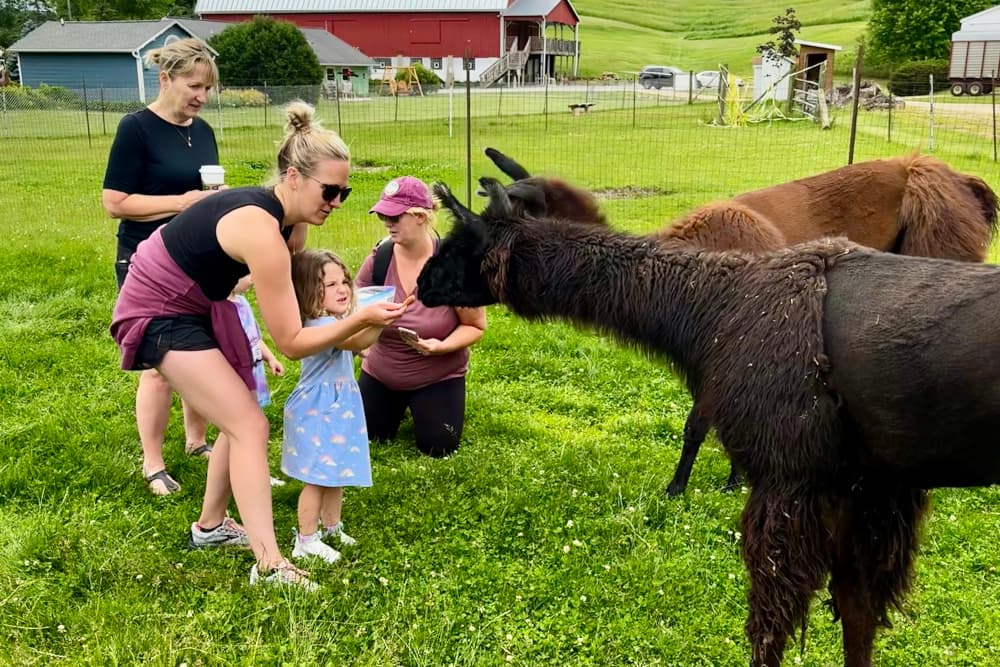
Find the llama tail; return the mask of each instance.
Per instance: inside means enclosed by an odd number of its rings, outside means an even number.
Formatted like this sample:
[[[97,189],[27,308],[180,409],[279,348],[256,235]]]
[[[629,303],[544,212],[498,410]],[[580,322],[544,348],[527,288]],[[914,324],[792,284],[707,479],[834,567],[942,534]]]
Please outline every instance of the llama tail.
[[[954,171],[944,163],[928,156],[912,156],[907,162],[907,180],[899,211],[901,234],[898,250],[901,254],[980,262],[984,260],[998,227],[997,211],[998,201],[996,193],[980,178]]]

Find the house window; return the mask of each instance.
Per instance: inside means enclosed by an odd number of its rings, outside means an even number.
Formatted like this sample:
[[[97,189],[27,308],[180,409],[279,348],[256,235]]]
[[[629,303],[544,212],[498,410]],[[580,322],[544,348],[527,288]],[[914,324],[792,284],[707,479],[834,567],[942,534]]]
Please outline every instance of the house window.
[[[442,69],[442,58],[431,58],[430,62],[432,70],[438,70]]]
[[[334,68],[327,68],[326,71],[326,79],[330,81],[331,81],[335,80],[336,76],[336,72]]]
[[[423,65],[422,58],[410,58],[409,63],[411,66],[414,65]]]
[[[391,58],[373,58],[379,68],[385,68],[391,66]]]
[[[475,58],[463,58],[463,66],[464,70],[475,70]]]

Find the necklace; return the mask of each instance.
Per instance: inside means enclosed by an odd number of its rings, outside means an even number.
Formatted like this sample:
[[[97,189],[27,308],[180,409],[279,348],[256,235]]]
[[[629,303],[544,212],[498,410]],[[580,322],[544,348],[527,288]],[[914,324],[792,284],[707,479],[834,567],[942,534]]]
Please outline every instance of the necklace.
[[[174,128],[182,139],[186,142],[188,148],[192,148],[192,139],[191,137],[190,126],[185,126],[186,134],[181,132],[181,130],[175,125]]]

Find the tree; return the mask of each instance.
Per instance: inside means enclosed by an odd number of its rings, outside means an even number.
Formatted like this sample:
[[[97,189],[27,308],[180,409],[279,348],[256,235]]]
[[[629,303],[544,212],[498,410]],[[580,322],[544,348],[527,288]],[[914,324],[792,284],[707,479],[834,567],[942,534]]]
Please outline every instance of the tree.
[[[960,29],[960,19],[994,5],[996,0],[872,0],[872,11],[869,21],[870,48],[869,55],[876,62],[895,64],[916,60],[948,58],[952,33]]]
[[[219,54],[217,61],[222,85],[257,85],[265,83],[269,86],[294,87],[298,89],[274,90],[267,91],[273,102],[282,102],[298,96],[314,103],[318,99],[319,87],[323,79],[324,71],[302,32],[293,24],[264,17],[256,17],[252,21],[233,25],[210,39],[209,43]]]
[[[7,47],[47,20],[55,18],[54,8],[44,0],[0,0],[0,47]]]
[[[787,8],[784,15],[774,17],[773,24],[768,30],[770,34],[777,35],[777,44],[773,39],[756,47],[757,52],[761,54],[763,58],[773,61],[777,61],[783,58],[796,59],[798,55],[798,51],[795,45],[796,33],[801,30],[801,23],[797,18],[794,8]]]

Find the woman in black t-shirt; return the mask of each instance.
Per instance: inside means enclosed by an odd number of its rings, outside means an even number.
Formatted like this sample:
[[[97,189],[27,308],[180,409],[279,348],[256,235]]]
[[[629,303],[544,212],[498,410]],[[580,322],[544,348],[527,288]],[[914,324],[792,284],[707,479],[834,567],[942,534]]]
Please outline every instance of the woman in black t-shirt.
[[[209,49],[197,38],[174,41],[147,54],[147,64],[159,66],[159,95],[147,108],[124,117],[119,124],[110,153],[103,185],[102,202],[109,216],[120,219],[115,269],[120,289],[136,248],[158,228],[195,202],[212,193],[201,189],[200,166],[219,164],[218,151],[213,129],[198,115],[219,75]],[[143,451],[142,472],[152,494],[165,495],[179,491],[180,485],[167,473],[162,453],[172,396],[171,388],[154,369],[140,374],[136,397],[136,420]],[[208,456],[212,449],[206,443],[206,421],[182,401],[187,453]]]

